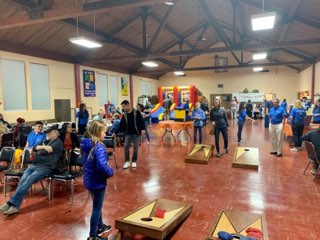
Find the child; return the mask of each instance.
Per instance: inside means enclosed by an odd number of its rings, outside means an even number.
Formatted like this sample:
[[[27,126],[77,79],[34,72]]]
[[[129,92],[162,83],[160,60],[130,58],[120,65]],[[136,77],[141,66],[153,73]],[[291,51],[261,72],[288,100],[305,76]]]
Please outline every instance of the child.
[[[206,116],[204,111],[200,108],[200,104],[201,103],[197,102],[195,108],[192,113],[191,119],[195,120],[194,121],[194,125],[193,123],[194,129],[194,144],[196,144],[197,132],[198,130],[199,134],[199,144],[202,144],[202,128],[204,124],[205,119],[206,121]]]
[[[102,142],[105,136],[106,131],[104,122],[98,121],[93,121],[88,128],[84,135],[84,138],[81,139],[81,150],[83,158],[83,176],[84,186],[90,191],[92,198],[93,202],[92,211],[90,222],[90,231],[89,236],[87,240],[104,240],[109,239],[98,236],[103,233],[110,231],[112,227],[103,223],[102,218],[102,208],[104,200],[105,195],[107,178],[111,177],[113,174],[113,170],[108,164],[108,156],[106,148]]]
[[[241,102],[239,107],[238,114],[238,131],[237,135],[238,139],[238,144],[240,144],[244,143],[244,139],[243,141],[241,135],[244,123],[246,119],[249,119],[254,122],[256,121],[254,120],[248,116],[247,117],[247,112],[245,107],[245,103],[243,102]]]

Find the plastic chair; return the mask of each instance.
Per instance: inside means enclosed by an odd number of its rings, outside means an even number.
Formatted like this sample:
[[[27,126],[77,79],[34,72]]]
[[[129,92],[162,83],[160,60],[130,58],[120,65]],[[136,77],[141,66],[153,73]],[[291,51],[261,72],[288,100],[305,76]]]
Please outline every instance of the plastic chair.
[[[107,149],[108,155],[108,157],[113,157],[115,161],[115,165],[118,170],[118,166],[117,164],[115,150],[116,152],[116,145],[117,145],[115,137],[108,136],[104,138],[103,142],[105,145]]]
[[[305,141],[304,143],[306,148],[309,160],[307,165],[305,169],[303,174],[305,174],[306,171],[310,164],[311,163],[317,163],[318,165],[318,166],[315,173],[313,181],[314,180],[315,180],[320,169],[320,162],[315,151],[314,145],[310,142]]]

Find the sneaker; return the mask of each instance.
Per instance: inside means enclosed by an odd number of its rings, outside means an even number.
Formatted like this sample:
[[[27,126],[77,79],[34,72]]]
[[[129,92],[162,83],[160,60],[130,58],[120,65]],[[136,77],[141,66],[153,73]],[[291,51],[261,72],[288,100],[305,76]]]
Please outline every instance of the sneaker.
[[[276,157],[282,157],[282,154],[277,154]]]
[[[217,152],[217,157],[221,157],[221,156],[220,152]]]
[[[105,223],[102,228],[98,228],[97,233],[98,235],[102,235],[100,234],[108,232],[112,229],[112,226],[108,225],[105,225]]]
[[[244,143],[245,143],[245,139],[244,141],[243,139],[239,142]]]
[[[10,207],[11,206],[6,203],[0,206],[0,212],[4,212],[8,210],[9,210]]]
[[[277,152],[270,152],[270,154],[275,155],[277,155]]]
[[[230,153],[229,152],[229,149],[228,148],[224,148],[226,154]]]
[[[87,240],[108,240],[108,237],[105,237],[98,236],[94,237],[88,237]]]
[[[19,212],[19,209],[15,207],[11,206],[7,211],[3,212],[5,215],[10,215],[15,214]]]
[[[136,162],[132,162],[132,168],[136,168],[137,166]]]
[[[290,151],[296,152],[300,151],[296,148],[291,148]]]
[[[130,162],[128,161],[126,161],[123,166],[123,169],[126,169],[130,167]]]

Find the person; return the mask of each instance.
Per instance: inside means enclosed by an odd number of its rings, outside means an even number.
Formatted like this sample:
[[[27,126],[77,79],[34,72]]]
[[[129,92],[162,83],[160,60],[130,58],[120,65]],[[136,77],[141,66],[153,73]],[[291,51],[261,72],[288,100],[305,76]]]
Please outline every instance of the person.
[[[234,96],[233,100],[231,102],[231,118],[234,119],[236,118],[236,114],[238,106],[238,102],[236,97]]]
[[[194,144],[196,144],[197,134],[198,131],[199,133],[199,144],[202,144],[202,130],[204,123],[205,120],[206,122],[206,117],[205,112],[200,108],[200,104],[201,103],[197,102],[195,107],[192,113],[191,118],[193,120],[194,132]]]
[[[313,117],[313,123],[316,124],[320,124],[320,100],[319,98],[316,102],[312,113]]]
[[[9,129],[12,129],[12,126],[6,121],[5,121],[2,113],[0,113],[0,123],[4,125]]]
[[[170,110],[172,103],[172,102],[169,96],[167,96],[167,98],[163,101],[164,115],[163,119],[166,120],[170,120]]]
[[[204,125],[202,126],[206,126],[207,120],[209,115],[209,111],[208,102],[206,98],[203,98],[202,102],[201,103],[200,108],[205,112],[206,118],[204,122],[203,121]]]
[[[245,102],[241,102],[239,107],[238,114],[238,132],[237,134],[238,144],[241,144],[245,142],[242,138],[241,136],[244,123],[246,119],[250,119],[251,121],[256,122],[253,119],[248,116],[247,117],[247,112],[245,108]]]
[[[274,99],[273,102],[274,107],[270,109],[269,115],[271,120],[271,123],[269,128],[269,132],[270,138],[272,145],[272,152],[269,153],[275,155],[278,157],[282,157],[283,136],[283,120],[286,116],[286,111],[278,104],[280,104],[280,100],[278,99]]]
[[[68,155],[70,160],[70,164],[73,165],[78,158],[79,154],[78,154],[73,150],[76,150],[80,148],[80,145],[78,137],[77,138],[76,134],[72,133],[72,123],[65,122],[67,123],[63,123],[61,131],[60,138],[63,143],[63,146],[65,150],[67,150]]]
[[[10,131],[5,124],[1,123],[0,124],[0,135],[7,133],[11,132]]]
[[[125,141],[124,145],[125,161],[123,166],[123,170],[129,168],[130,164],[129,159],[130,159],[129,150],[131,142],[133,142],[134,150],[132,158],[132,168],[137,168],[138,148],[140,141],[141,131],[144,130],[144,122],[140,112],[135,109],[131,107],[129,101],[125,100],[120,103],[124,112],[123,116],[121,120],[119,129],[115,132],[118,133],[120,132],[125,134]]]
[[[81,140],[81,149],[83,160],[83,180],[85,188],[89,190],[91,194],[93,204],[92,205],[92,212],[90,220],[90,230],[88,240],[94,240],[109,239],[98,236],[103,233],[110,231],[112,227],[103,223],[102,216],[102,212],[103,204],[105,196],[107,181],[109,177],[113,176],[113,169],[109,166],[108,161],[108,157],[107,150],[105,146],[102,141],[104,140],[106,130],[104,122],[100,121],[93,121],[89,126],[82,139]]]
[[[104,115],[104,113],[102,109],[101,108],[98,112],[98,114],[94,116],[92,120],[95,121],[93,120],[104,121],[104,117],[103,119]]]
[[[145,110],[144,111],[147,116],[148,120],[147,118],[148,122],[148,126],[151,127],[151,122],[152,124],[151,119],[151,112],[153,107],[150,102],[147,101],[145,106],[144,107]]]
[[[188,116],[190,109],[190,104],[189,106],[190,101],[188,100],[187,99],[183,107],[186,111],[186,116]]]
[[[302,138],[304,127],[304,119],[306,115],[306,112],[304,108],[303,108],[300,100],[296,100],[292,109],[290,113],[289,121],[291,122],[292,132],[293,132],[294,148],[289,149],[296,152],[299,151],[301,151],[302,150],[301,145],[302,147]]]
[[[265,115],[264,122],[264,126],[265,128],[269,128],[270,121],[270,117],[269,114],[270,110],[273,106],[273,104],[272,100],[268,101],[270,100],[265,99],[265,103],[264,114]]]
[[[33,128],[33,131],[28,135],[26,144],[24,149],[32,150],[34,146],[35,146],[42,143],[46,138],[46,134],[42,132],[43,128],[43,123],[40,121],[36,121]]]
[[[214,101],[214,107],[211,109],[210,114],[210,121],[211,119],[213,125],[215,125],[215,142],[217,153],[217,157],[221,156],[220,152],[219,143],[219,137],[221,131],[224,141],[224,147],[225,153],[229,154],[228,153],[228,136],[227,129],[229,126],[227,119],[226,112],[224,109],[220,108],[220,100],[216,98]]]
[[[318,129],[310,131],[306,134],[302,136],[302,141],[306,141],[311,142],[314,146],[315,151],[318,159],[320,159],[320,128],[318,128]],[[317,162],[315,161],[313,161],[313,167],[311,171],[312,174],[315,175],[317,170],[319,166]]]
[[[76,115],[76,120],[77,124],[76,125],[76,131],[81,135],[83,135],[86,130],[86,129],[88,122],[89,118],[89,114],[84,103],[81,103],[79,107],[79,110]]]
[[[108,130],[108,135],[112,135],[113,134],[119,129],[120,125],[120,115],[118,113],[114,113],[112,117],[112,124]]]
[[[150,138],[148,130],[148,124],[150,113],[143,108],[145,107],[141,104],[137,104],[137,110],[141,113],[144,123],[144,128],[147,139],[147,143],[150,144]]]
[[[48,140],[44,141],[43,144],[39,144],[33,147],[33,151],[35,154],[33,164],[28,167],[24,172],[16,190],[16,191],[4,205],[0,206],[0,211],[7,215],[11,215],[19,212],[23,200],[29,189],[32,185],[45,177],[49,176],[58,166],[58,163],[61,156],[63,150],[63,146],[62,141],[58,137],[60,132],[55,128],[49,128],[46,133],[47,133]]]
[[[284,98],[281,103],[280,106],[284,108],[286,112],[288,112],[287,109],[288,104],[287,103],[286,99]]]
[[[15,141],[17,141],[18,143],[19,139],[20,129],[25,127],[29,127],[25,124],[25,119],[24,119],[20,117],[16,119],[16,123],[14,127],[13,126],[13,131],[15,134]],[[28,136],[23,136],[26,137]]]
[[[246,105],[247,115],[247,116],[252,117],[253,106],[250,99],[249,99]]]
[[[262,109],[260,105],[261,104],[256,104],[253,110],[253,113],[254,119],[259,119],[261,117]]]

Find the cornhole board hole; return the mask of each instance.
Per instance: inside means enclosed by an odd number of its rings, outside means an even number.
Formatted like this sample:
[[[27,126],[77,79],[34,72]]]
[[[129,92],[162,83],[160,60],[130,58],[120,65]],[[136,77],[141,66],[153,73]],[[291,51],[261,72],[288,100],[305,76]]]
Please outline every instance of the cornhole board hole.
[[[200,144],[196,144],[192,149],[185,159],[185,162],[194,163],[207,164],[209,160],[213,153],[214,147],[214,145],[208,145]]]
[[[234,158],[233,157],[232,167],[239,168],[257,169],[258,171],[259,165],[259,150],[258,148],[242,147],[237,147],[235,151]]]
[[[243,212],[228,210],[224,210],[219,213],[217,218],[214,223],[210,229],[208,236],[205,240],[215,240],[219,239],[218,234],[219,231],[224,231],[233,234],[240,234],[247,237],[246,229],[250,227],[259,229],[262,232],[264,240],[269,240],[268,236],[266,220],[264,214],[259,214],[247,212]],[[236,237],[232,239],[237,239]]]
[[[119,230],[119,235],[117,239],[124,239],[124,232],[128,232],[134,234],[141,234],[147,237],[158,239],[163,239],[173,230],[181,223],[185,220],[192,211],[192,205],[181,202],[164,199],[158,199],[154,200],[131,212],[126,215],[115,221],[115,228]],[[164,218],[155,217],[155,214],[158,209],[161,209],[166,211],[164,214]]]

